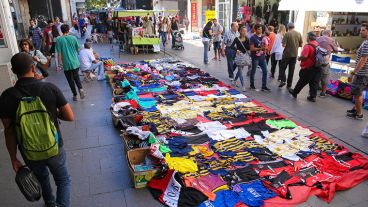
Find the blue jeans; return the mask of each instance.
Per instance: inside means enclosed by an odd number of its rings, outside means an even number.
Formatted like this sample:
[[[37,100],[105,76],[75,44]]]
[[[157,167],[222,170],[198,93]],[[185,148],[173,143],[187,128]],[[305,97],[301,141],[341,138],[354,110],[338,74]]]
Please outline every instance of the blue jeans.
[[[243,72],[243,68],[246,66],[238,66],[238,70],[235,78],[234,81],[238,81],[237,80],[239,77],[242,86],[244,86],[244,81]]]
[[[41,48],[41,40],[32,40],[33,44],[34,44],[34,48],[37,50],[40,50]]]
[[[234,78],[234,71],[236,67],[236,64],[234,62],[236,54],[236,51],[232,50],[234,49],[226,48],[225,51],[227,62],[228,72],[229,78]]]
[[[209,45],[209,41],[202,41],[204,46],[204,64],[208,64],[208,59]]]
[[[102,61],[100,61],[95,64],[93,63],[91,67],[91,70],[95,72],[96,74],[97,72],[97,80],[104,80],[105,78],[104,70],[104,66]]]
[[[161,38],[163,45],[164,46],[165,46],[167,39],[167,32],[161,32]]]
[[[252,55],[252,68],[250,78],[250,85],[254,87],[254,79],[256,71],[258,65],[261,67],[262,71],[262,88],[266,88],[267,86],[267,66],[266,61],[264,53],[263,55],[259,56],[260,57]]]
[[[58,204],[59,206],[66,207],[70,207],[71,180],[68,171],[66,163],[66,155],[65,151],[62,146],[59,150],[59,155],[53,157],[46,160],[38,161],[34,161],[24,160],[27,165],[33,172],[42,186],[42,194],[46,205],[54,205]],[[50,184],[49,173],[49,169],[53,176],[55,183],[57,187],[56,198],[53,194],[52,189]]]

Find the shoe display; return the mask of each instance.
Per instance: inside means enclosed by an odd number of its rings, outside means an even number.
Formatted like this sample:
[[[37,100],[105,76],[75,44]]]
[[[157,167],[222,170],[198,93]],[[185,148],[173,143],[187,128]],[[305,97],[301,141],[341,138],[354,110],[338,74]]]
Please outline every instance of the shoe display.
[[[297,94],[295,94],[293,89],[289,88],[291,89],[288,90],[291,95],[295,98],[297,98]]]
[[[282,88],[282,87],[286,85],[286,83],[285,82],[281,82],[278,87]]]
[[[266,87],[265,87],[261,89],[262,91],[267,92],[271,92],[271,89],[270,89]]]
[[[83,99],[85,98],[85,91],[82,89],[79,90],[80,94],[80,98]]]
[[[316,98],[314,98],[310,96],[309,97],[308,95],[307,100],[311,102],[316,102]]]

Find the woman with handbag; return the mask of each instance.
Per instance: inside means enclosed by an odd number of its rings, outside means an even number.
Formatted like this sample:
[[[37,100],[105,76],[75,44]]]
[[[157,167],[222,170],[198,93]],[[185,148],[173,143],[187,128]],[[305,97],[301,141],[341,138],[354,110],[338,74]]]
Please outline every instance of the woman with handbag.
[[[213,25],[212,21],[209,21],[205,26],[203,29],[202,34],[202,40],[204,47],[204,64],[208,64],[208,54],[210,47],[210,42],[212,38],[212,25]]]
[[[48,71],[43,68],[48,66],[49,63],[47,58],[43,55],[41,51],[35,49],[33,45],[29,39],[24,39],[20,41],[20,44],[21,52],[24,52],[32,56],[34,63],[36,66],[36,67],[41,74],[36,77],[36,78],[41,79],[46,78],[48,75]]]
[[[244,82],[243,72],[243,68],[245,67],[249,67],[251,64],[251,59],[248,53],[249,49],[249,40],[247,37],[247,30],[245,26],[242,26],[240,30],[240,36],[234,39],[233,43],[230,47],[235,50],[236,50],[235,64],[237,65],[238,70],[234,80],[232,82],[233,85],[237,87],[236,82],[239,77],[240,81],[240,82],[242,86],[242,91],[245,92],[246,90]]]

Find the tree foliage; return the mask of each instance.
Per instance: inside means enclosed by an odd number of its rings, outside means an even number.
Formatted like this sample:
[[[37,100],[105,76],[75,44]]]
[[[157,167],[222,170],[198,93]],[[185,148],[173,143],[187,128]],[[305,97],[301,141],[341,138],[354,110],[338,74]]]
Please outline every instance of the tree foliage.
[[[100,9],[107,6],[106,1],[107,0],[87,0],[85,1],[86,7],[86,9]]]

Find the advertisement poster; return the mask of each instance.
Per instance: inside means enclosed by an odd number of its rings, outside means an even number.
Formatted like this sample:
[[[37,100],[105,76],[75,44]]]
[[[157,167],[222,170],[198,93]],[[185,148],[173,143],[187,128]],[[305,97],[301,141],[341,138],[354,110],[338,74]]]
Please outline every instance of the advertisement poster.
[[[215,19],[216,17],[216,11],[214,10],[207,10],[205,16],[206,14],[206,23],[210,21],[211,20]]]
[[[197,17],[197,3],[193,2],[192,4],[191,2],[191,23],[192,27],[196,27],[198,26]]]
[[[1,19],[0,22],[0,48],[2,48],[6,47],[5,38],[3,31],[3,29],[1,23]]]

